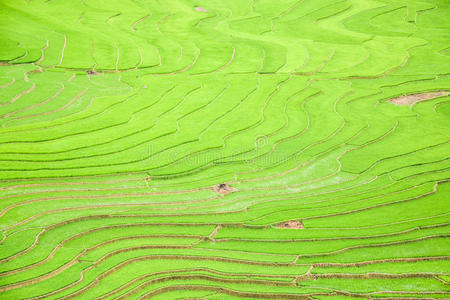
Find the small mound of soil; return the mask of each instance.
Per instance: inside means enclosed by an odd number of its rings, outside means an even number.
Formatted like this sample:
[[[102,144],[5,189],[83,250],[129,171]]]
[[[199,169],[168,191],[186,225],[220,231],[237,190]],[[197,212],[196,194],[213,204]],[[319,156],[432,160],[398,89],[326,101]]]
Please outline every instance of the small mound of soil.
[[[89,75],[90,75],[97,76],[95,75],[100,75],[100,73],[92,70],[89,70],[85,72]]]
[[[208,10],[204,8],[200,7],[195,7],[195,10],[201,12],[208,12]]]
[[[388,100],[390,102],[396,105],[408,105],[412,106],[413,105],[417,102],[428,100],[440,97],[449,95],[450,93],[449,91],[440,91],[438,92],[433,92],[416,94],[406,95],[395,98]]]
[[[237,189],[232,187],[225,183],[220,183],[222,184],[215,185],[213,188],[214,191],[219,194],[225,195],[235,191],[237,191]]]
[[[304,229],[304,226],[302,222],[298,220],[292,220],[284,222],[278,224],[276,227],[278,228],[295,229]]]

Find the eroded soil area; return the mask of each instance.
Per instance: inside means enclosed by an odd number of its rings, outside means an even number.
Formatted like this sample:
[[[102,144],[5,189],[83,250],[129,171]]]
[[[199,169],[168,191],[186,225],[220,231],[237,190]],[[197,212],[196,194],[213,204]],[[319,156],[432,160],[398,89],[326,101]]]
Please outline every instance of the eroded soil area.
[[[406,95],[398,97],[388,100],[390,102],[396,105],[409,105],[411,106],[418,102],[434,99],[440,97],[449,95],[450,93],[449,91],[440,91],[436,92],[433,92],[416,94]]]

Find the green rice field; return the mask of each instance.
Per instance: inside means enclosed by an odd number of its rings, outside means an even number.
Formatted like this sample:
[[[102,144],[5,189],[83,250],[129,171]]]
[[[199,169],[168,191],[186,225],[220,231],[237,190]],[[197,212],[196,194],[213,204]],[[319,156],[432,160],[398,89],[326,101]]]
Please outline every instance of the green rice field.
[[[450,1],[444,0],[0,0],[0,299],[450,299]]]

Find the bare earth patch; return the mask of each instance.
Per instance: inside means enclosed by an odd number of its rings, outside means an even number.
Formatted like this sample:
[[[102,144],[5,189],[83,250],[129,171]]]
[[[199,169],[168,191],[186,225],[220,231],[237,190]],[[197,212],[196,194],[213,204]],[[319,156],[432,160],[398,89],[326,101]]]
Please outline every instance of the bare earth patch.
[[[41,73],[45,72],[41,69],[37,69],[29,71],[26,73],[29,75],[40,73]]]
[[[428,100],[440,97],[449,95],[450,93],[449,91],[441,91],[437,92],[433,92],[407,95],[402,96],[388,100],[390,102],[396,105],[408,105],[412,106],[413,105],[417,102]]]
[[[278,228],[295,229],[304,229],[304,226],[302,222],[298,220],[292,220],[284,222],[278,224],[276,227]]]
[[[195,10],[201,12],[208,12],[208,10],[204,8],[200,7],[196,6],[198,7],[195,7]]]
[[[102,74],[93,70],[88,70],[85,72],[89,75],[91,75],[96,76]]]
[[[213,189],[216,193],[224,195],[237,191],[237,189],[232,187],[225,183],[220,183],[222,184],[215,185],[213,188]]]

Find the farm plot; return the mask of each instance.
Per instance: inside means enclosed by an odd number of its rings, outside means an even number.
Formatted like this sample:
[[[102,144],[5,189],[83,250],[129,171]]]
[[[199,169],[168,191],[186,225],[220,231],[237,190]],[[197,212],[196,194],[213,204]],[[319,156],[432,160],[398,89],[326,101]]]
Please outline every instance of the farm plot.
[[[380,299],[429,299],[450,297],[450,56],[450,7],[447,0],[382,0],[234,0],[116,1],[2,0],[0,8],[0,299],[336,299],[357,298]]]

